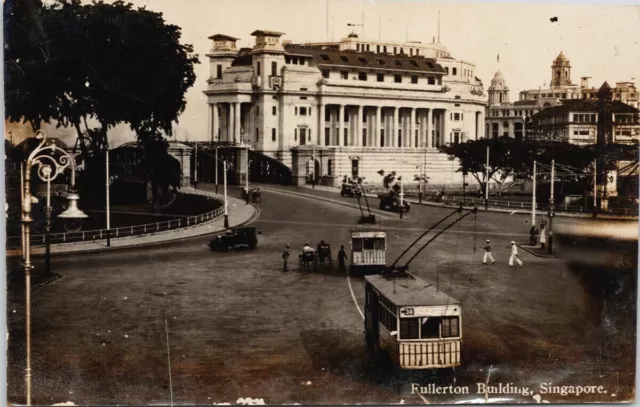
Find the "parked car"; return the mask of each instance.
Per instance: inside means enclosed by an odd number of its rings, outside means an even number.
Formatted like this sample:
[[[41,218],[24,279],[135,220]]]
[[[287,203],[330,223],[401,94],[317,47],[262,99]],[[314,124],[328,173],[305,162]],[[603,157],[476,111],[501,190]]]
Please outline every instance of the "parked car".
[[[391,190],[385,193],[377,194],[380,201],[379,206],[379,210],[386,210],[396,212],[400,212],[401,208],[400,203],[400,195]],[[403,212],[410,212],[410,206],[409,201],[403,200]]]
[[[357,184],[353,184],[343,183],[341,189],[340,193],[342,196],[357,197],[361,197],[362,193],[360,189]]]
[[[218,251],[226,251],[248,249],[256,249],[258,242],[258,238],[263,233],[260,231],[256,231],[256,227],[244,227],[238,228],[231,229],[221,235],[217,235],[210,241],[209,246],[211,250]]]

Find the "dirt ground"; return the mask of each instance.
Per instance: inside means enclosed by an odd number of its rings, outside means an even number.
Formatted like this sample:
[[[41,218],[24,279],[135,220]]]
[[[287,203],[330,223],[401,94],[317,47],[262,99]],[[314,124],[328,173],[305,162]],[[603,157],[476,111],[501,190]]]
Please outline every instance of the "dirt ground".
[[[238,402],[243,397],[263,398],[266,403],[336,404],[351,403],[423,403],[410,389],[412,383],[447,383],[432,375],[399,373],[378,365],[366,353],[363,322],[353,301],[346,276],[336,270],[297,271],[282,274],[280,253],[287,242],[296,250],[307,240],[313,245],[322,238],[330,243],[336,254],[340,244],[347,244],[358,210],[286,195],[263,193],[260,219],[254,223],[265,234],[257,250],[251,252],[211,253],[204,238],[138,249],[54,258],[53,269],[65,277],[32,291],[32,340],[33,402],[44,404],[69,401],[79,404],[149,404],[190,403]],[[429,402],[448,402],[484,398],[475,393],[476,382],[485,382],[490,373],[490,383],[539,388],[542,382],[558,385],[602,385],[608,393],[581,396],[543,395],[544,400],[566,402],[633,400],[635,379],[636,249],[613,242],[560,241],[560,258],[538,258],[522,252],[523,268],[508,268],[509,241],[528,238],[521,218],[481,212],[475,222],[473,215],[434,242],[412,264],[411,271],[463,302],[463,365],[456,370],[456,385],[469,387],[474,394],[459,397],[425,395]],[[9,258],[8,325],[8,399],[15,404],[24,402],[24,315],[22,275],[15,260]],[[379,218],[388,235],[388,259],[394,259],[422,230],[452,210],[416,207],[401,221],[394,215]],[[492,239],[497,265],[481,265],[481,246],[485,238]],[[364,296],[363,279],[352,278],[353,295],[361,308]],[[535,402],[532,397],[515,396],[514,401]],[[38,260],[34,274],[43,268]]]

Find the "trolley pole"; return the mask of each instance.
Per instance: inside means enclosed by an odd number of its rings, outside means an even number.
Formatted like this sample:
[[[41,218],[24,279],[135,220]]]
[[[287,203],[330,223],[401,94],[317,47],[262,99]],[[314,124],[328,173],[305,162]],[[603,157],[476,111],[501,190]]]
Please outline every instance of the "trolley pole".
[[[532,204],[532,219],[531,217],[532,226],[534,227],[536,223],[536,203],[537,205],[536,196],[536,186],[537,168],[537,164],[535,160],[533,162],[533,183]]]
[[[229,228],[228,215],[228,208],[227,187],[227,161],[225,160],[223,161],[224,169],[223,179],[224,185],[224,228]]]
[[[110,181],[109,158],[109,151],[107,147],[105,159],[106,175],[105,179],[106,181],[105,187],[106,197],[106,243],[107,247],[110,247]]]
[[[194,189],[197,189],[198,177],[198,144],[196,141],[195,146],[195,154],[194,173]]]
[[[556,160],[552,159],[551,170],[551,189],[550,193],[549,214],[549,220],[548,225],[549,223],[548,244],[548,254],[553,254],[553,230],[552,228],[553,218],[555,214],[554,211],[555,204],[554,197],[555,168],[555,161]]]
[[[45,267],[46,273],[48,276],[51,272],[51,260],[50,243],[51,221],[51,205],[50,201],[51,191],[51,183],[49,179],[47,181],[47,188],[46,211],[46,233],[45,240],[46,238],[45,259]]]
[[[485,197],[485,209],[487,212],[488,208],[489,186],[489,163],[490,151],[489,146],[487,146],[486,157],[486,176]]]

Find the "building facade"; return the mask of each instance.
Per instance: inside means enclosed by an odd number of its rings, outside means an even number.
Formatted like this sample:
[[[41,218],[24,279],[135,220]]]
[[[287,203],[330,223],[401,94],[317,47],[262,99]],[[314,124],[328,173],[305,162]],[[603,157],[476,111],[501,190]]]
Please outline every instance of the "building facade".
[[[453,58],[445,46],[434,41],[427,44],[415,42],[397,43],[363,40],[353,33],[338,42],[297,44],[282,40],[283,33],[259,30],[252,33],[256,40],[253,48],[236,49],[236,38],[224,35],[212,35],[213,46],[208,56],[210,60],[210,78],[205,93],[210,110],[209,139],[250,144],[252,149],[277,159],[291,168],[296,182],[303,182],[307,175],[313,173],[317,180],[329,185],[339,184],[344,178],[364,178],[364,182],[381,182],[380,170],[410,173],[405,178],[413,179],[413,175],[426,174],[435,183],[458,183],[457,165],[437,150],[438,146],[484,137],[484,117],[486,104],[482,82],[476,77],[474,64]]]
[[[549,87],[532,90],[526,90],[519,92],[519,100],[512,103],[509,99],[509,89],[502,73],[497,71],[488,90],[488,101],[485,132],[490,137],[508,136],[518,138],[523,137],[526,131],[527,119],[531,117],[544,109],[560,105],[565,101],[582,100],[596,101],[599,89],[589,86],[589,77],[582,77],[580,85],[571,83],[571,63],[562,51],[551,64],[551,78]],[[638,95],[635,84],[631,82],[617,82],[615,88],[611,89],[613,101],[618,101],[638,109]]]

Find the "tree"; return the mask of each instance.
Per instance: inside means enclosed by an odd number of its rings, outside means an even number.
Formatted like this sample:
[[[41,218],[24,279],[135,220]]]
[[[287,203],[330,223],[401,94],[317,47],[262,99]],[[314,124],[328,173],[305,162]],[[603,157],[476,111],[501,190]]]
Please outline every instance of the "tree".
[[[464,143],[446,145],[440,147],[440,151],[446,153],[451,157],[459,159],[459,167],[457,172],[465,172],[472,175],[480,185],[481,191],[485,191],[488,180],[493,178],[500,186],[499,192],[501,193],[503,185],[507,179],[523,169],[525,164],[531,161],[523,161],[525,149],[523,147],[523,142],[518,140],[506,137],[502,137],[497,139],[490,139],[470,140]],[[490,149],[488,179],[486,163],[487,148]]]
[[[191,45],[180,44],[181,27],[166,24],[161,14],[118,1],[110,4],[99,0],[86,5],[77,0],[58,0],[48,7],[36,0],[7,0],[4,5],[7,30],[17,29],[13,35],[5,38],[6,109],[5,119],[30,123],[35,130],[42,121],[57,121],[59,125],[74,127],[78,135],[77,144],[80,148],[79,162],[84,161],[87,174],[92,179],[92,169],[103,161],[102,155],[107,148],[107,131],[119,123],[127,123],[136,134],[142,146],[148,147],[159,142],[158,135],[172,136],[172,123],[176,122],[186,106],[185,93],[195,82],[194,64],[200,63]],[[167,154],[158,144],[145,153],[152,154]],[[89,126],[91,118],[99,125]],[[157,157],[153,162],[161,162],[163,158]]]

